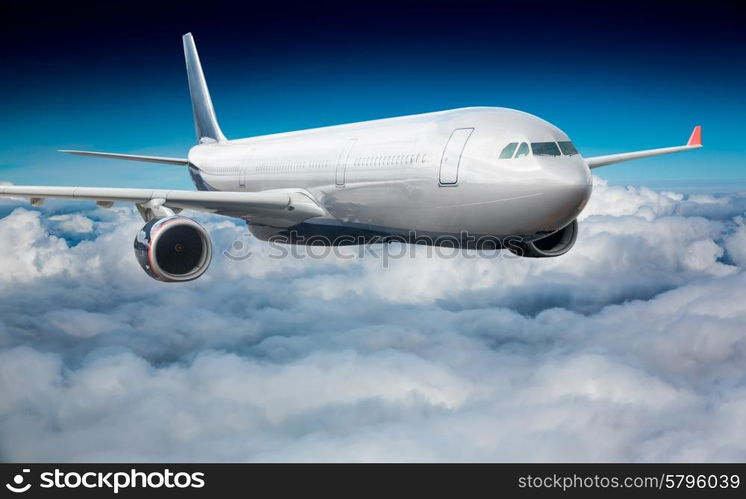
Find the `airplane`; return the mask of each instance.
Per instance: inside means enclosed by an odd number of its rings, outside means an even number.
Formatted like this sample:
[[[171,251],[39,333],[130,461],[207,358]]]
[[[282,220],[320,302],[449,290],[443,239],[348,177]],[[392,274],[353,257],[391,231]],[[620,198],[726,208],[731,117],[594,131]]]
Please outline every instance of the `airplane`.
[[[532,258],[556,257],[567,253],[575,242],[578,230],[577,218],[591,196],[591,169],[630,160],[702,148],[702,126],[695,127],[686,145],[583,158],[564,131],[546,121],[522,111],[493,107],[472,107],[231,140],[223,136],[213,106],[192,34],[182,36],[197,143],[181,158],[70,150],[60,151],[70,154],[182,166],[188,170],[197,191],[146,189],[0,185],[0,196],[28,197],[33,205],[40,205],[47,198],[95,200],[100,207],[111,207],[114,202],[133,202],[145,223],[133,242],[136,258],[148,276],[163,282],[183,282],[199,278],[208,268],[212,258],[212,244],[206,228],[180,213],[184,210],[197,210],[245,220],[251,233],[260,240],[294,244],[346,245],[396,241],[462,248],[488,247],[508,250],[520,256]]]

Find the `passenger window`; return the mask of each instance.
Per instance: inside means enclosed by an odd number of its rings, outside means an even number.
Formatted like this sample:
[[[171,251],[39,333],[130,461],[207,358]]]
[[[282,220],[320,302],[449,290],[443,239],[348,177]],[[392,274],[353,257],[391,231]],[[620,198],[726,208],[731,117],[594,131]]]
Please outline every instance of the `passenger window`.
[[[513,157],[513,154],[517,146],[517,143],[511,143],[504,147],[499,156],[500,159],[509,159]]]
[[[524,142],[522,142],[518,148],[517,152],[516,153],[515,158],[524,157],[528,155],[529,151],[528,144]]]

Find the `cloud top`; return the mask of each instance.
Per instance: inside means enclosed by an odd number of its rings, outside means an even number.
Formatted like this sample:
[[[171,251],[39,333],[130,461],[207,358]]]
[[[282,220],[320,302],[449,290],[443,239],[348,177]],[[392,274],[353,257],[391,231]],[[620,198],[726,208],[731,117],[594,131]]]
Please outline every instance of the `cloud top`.
[[[409,461],[673,461],[746,459],[746,327],[746,246],[746,194],[686,195],[640,188],[612,187],[597,179],[593,197],[581,220],[579,238],[571,253],[555,259],[473,258],[426,258],[426,248],[417,248],[415,257],[390,260],[386,269],[378,258],[273,259],[264,244],[243,236],[245,228],[229,220],[203,215],[196,217],[212,231],[217,255],[209,272],[197,281],[177,285],[158,283],[145,276],[133,258],[131,244],[141,221],[127,206],[105,210],[85,204],[50,203],[40,210],[16,201],[0,201],[0,368],[0,459],[23,461],[185,461]],[[239,238],[253,254],[239,262],[218,255]]]

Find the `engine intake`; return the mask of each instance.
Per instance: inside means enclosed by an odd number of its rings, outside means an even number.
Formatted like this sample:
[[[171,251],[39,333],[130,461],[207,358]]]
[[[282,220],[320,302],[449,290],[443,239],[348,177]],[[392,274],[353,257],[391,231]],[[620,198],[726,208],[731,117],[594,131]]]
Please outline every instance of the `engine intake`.
[[[572,222],[563,228],[551,234],[540,239],[529,242],[523,242],[519,243],[511,242],[508,248],[511,252],[519,256],[534,258],[541,258],[561,256],[569,251],[573,246],[577,238],[578,227],[577,220],[573,220]]]
[[[166,282],[180,282],[193,280],[199,277],[206,271],[210,264],[212,255],[212,244],[208,233],[200,224],[189,218],[177,216],[152,219],[144,225],[135,238],[134,247],[136,257],[140,265],[151,278]]]

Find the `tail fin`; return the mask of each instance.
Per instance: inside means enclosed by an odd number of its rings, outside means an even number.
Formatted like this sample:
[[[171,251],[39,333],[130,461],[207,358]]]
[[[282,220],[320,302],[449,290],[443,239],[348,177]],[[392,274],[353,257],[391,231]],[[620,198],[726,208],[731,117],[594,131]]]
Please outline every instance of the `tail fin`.
[[[220,130],[200,62],[193,38],[190,32],[183,36],[183,43],[192,105],[197,139],[198,143],[217,142],[223,142],[227,140]]]

